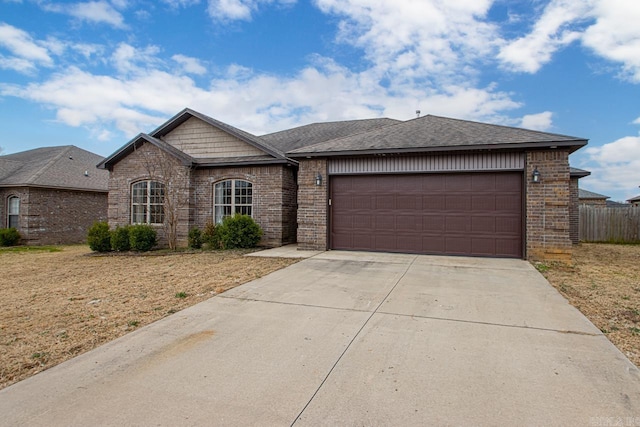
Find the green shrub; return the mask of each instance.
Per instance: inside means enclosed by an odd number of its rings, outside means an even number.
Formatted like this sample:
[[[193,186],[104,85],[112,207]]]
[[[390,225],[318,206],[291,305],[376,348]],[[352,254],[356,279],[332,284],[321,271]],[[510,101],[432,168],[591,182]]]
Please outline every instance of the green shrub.
[[[111,234],[109,230],[109,226],[107,222],[96,222],[88,229],[88,236],[87,240],[91,250],[99,252],[106,252],[111,250]]]
[[[157,243],[157,234],[155,229],[148,225],[140,224],[134,225],[129,227],[130,247],[131,249],[137,251],[148,251],[152,249]]]
[[[202,238],[204,243],[206,243],[209,249],[221,249],[222,247],[218,230],[219,230],[219,226],[217,226],[213,221],[209,220],[205,225]]]
[[[131,249],[130,238],[130,226],[126,225],[121,227],[117,226],[111,233],[111,248],[115,251],[128,251]]]
[[[220,240],[225,249],[244,248],[251,248],[257,245],[262,235],[262,231],[258,224],[248,215],[235,214],[234,216],[224,218],[222,224],[217,227]]]
[[[8,228],[0,229],[0,246],[14,246],[17,244],[21,237],[19,233],[16,228],[10,227],[12,228]]]
[[[188,236],[188,246],[191,248],[195,249],[199,249],[202,247],[203,241],[203,237],[202,232],[199,228],[195,227],[189,231]]]

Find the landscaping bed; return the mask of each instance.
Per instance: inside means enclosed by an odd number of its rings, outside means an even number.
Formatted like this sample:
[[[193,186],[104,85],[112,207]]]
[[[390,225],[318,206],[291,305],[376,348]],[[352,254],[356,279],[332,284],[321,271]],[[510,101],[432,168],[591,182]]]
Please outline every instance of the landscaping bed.
[[[640,245],[625,245],[582,243],[574,248],[574,260],[573,265],[538,263],[536,265],[554,287],[560,291],[565,297],[600,329],[636,366],[640,366]]]
[[[0,250],[0,261],[4,271],[0,279],[0,300],[4,304],[0,314],[0,389],[5,387],[157,320],[232,288],[297,262],[293,259],[249,257],[242,256],[250,251],[151,252],[147,254],[111,254],[104,256],[92,253],[87,246],[65,246],[58,248],[21,248]]]

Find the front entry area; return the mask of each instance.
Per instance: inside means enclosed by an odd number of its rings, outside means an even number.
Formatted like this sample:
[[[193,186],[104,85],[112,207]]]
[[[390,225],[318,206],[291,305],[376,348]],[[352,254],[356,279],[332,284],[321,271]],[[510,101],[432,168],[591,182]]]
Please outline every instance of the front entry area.
[[[330,245],[332,249],[434,254],[523,258],[523,191],[522,172],[478,172],[474,173],[450,173],[375,175],[337,175],[330,178]]]

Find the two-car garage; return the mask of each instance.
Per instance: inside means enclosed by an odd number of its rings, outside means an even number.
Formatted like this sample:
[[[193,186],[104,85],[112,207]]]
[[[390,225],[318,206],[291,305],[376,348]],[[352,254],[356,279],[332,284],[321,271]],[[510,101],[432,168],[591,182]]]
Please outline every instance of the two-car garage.
[[[388,174],[336,175],[331,177],[329,186],[330,208],[329,214],[330,245],[331,249],[378,251],[456,255],[510,257],[521,258],[523,253],[523,173],[519,171],[503,172]]]

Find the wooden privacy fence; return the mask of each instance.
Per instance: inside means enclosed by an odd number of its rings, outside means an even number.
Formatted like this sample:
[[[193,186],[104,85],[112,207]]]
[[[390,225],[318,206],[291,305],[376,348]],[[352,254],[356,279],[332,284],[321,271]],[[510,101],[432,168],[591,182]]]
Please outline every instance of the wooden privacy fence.
[[[640,242],[640,207],[633,206],[616,208],[581,205],[579,208],[579,236],[581,241],[590,242],[602,242],[633,243]]]

